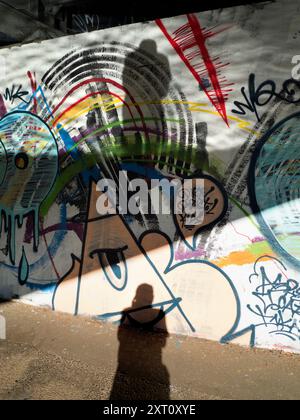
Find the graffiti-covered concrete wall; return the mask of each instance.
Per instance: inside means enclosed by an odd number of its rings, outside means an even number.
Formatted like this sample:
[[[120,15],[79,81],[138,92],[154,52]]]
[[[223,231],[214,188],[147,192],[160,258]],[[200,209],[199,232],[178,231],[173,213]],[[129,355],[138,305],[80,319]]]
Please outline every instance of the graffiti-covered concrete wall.
[[[102,321],[125,322],[148,328],[165,328],[170,332],[248,345],[300,351],[300,203],[300,161],[299,142],[300,116],[300,5],[298,0],[288,0],[219,10],[126,26],[1,50],[0,111],[0,195],[1,223],[0,256],[0,294],[5,298],[16,297],[76,315],[86,314]],[[179,186],[187,182],[185,190],[195,208],[203,208],[202,217],[191,225],[187,212],[175,212],[182,189],[167,188],[175,181]],[[105,179],[116,186],[115,195],[109,187],[102,188]],[[201,185],[203,194],[197,202],[196,185]]]

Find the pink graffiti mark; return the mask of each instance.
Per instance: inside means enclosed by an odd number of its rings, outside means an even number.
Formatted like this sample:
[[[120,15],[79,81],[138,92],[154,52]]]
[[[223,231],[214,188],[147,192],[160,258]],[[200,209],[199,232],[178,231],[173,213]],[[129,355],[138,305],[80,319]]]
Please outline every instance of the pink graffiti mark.
[[[180,260],[180,261],[193,258],[199,257],[206,258],[206,254],[205,250],[201,249],[196,249],[198,250],[190,251],[191,250],[185,251],[177,250],[175,254],[175,259],[176,261]]]
[[[188,22],[179,28],[172,34],[168,32],[161,19],[157,19],[156,23],[177,53],[194,77],[205,93],[212,104],[216,109],[226,124],[229,126],[226,108],[226,103],[229,93],[233,90],[228,88],[234,83],[228,83],[226,77],[221,75],[221,69],[229,65],[229,63],[222,64],[220,57],[211,57],[206,46],[206,40],[224,31],[225,28],[214,33],[212,29],[202,29],[199,21],[194,14],[187,14]]]
[[[0,118],[2,118],[5,114],[6,116],[7,110],[5,104],[5,103],[1,94],[0,95]]]
[[[60,223],[41,229],[41,234],[44,235],[61,230],[74,231],[80,240],[83,241],[83,228],[81,224],[72,222],[68,222],[67,224],[60,224]],[[26,225],[26,229],[24,238],[24,242],[27,243],[31,243],[31,242],[33,238],[33,221],[31,217],[28,217],[27,220]]]
[[[258,243],[263,242],[266,240],[264,239],[266,238],[257,236],[255,237],[250,241],[253,243]]]
[[[37,88],[36,80],[35,77],[35,73],[31,73],[29,70],[27,73],[27,75],[30,81],[31,85],[32,92],[34,100],[34,102],[33,113],[37,114],[37,100],[35,95]]]
[[[80,224],[76,223],[69,222],[65,225],[57,224],[49,227],[43,230],[42,229],[42,234],[46,234],[60,230],[74,231],[80,240],[83,241],[83,228]]]
[[[250,241],[248,242],[252,242],[252,240],[249,236],[242,233],[237,230],[232,222],[229,222],[229,223],[237,235],[247,238]]]

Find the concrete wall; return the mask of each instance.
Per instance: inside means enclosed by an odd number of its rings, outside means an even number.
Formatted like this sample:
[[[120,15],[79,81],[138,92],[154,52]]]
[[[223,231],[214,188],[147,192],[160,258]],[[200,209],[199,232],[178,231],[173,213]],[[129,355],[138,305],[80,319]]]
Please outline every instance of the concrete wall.
[[[297,0],[290,0],[191,14],[155,22],[131,25],[1,50],[0,111],[0,206],[2,213],[0,249],[0,293],[3,298],[19,297],[28,302],[79,315],[83,314],[118,323],[121,318],[135,324],[160,327],[172,332],[228,342],[296,351],[300,350],[300,321],[299,162],[300,87],[299,76],[300,5]],[[126,171],[129,180],[138,178],[149,186],[152,180],[197,179],[204,188],[204,218],[195,226],[188,226],[186,215],[166,214],[172,207],[167,189],[160,190],[164,210],[157,214],[145,214],[145,203],[150,195],[136,194],[127,201],[138,200],[139,214],[99,214],[99,203],[113,200],[96,189],[97,181],[108,177],[118,183],[121,171]],[[118,191],[124,196],[123,186]]]

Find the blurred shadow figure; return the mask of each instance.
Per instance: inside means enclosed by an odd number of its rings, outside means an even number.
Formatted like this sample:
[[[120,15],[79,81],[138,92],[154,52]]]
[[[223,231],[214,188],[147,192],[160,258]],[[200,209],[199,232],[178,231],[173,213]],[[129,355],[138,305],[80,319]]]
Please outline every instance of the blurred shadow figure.
[[[118,358],[118,365],[110,397],[111,400],[168,400],[170,391],[169,374],[167,369],[162,362],[162,350],[166,344],[168,335],[166,326],[164,310],[152,308],[153,298],[153,287],[147,284],[142,284],[138,288],[134,299],[130,308],[126,308],[122,313],[122,317],[118,332],[119,347]]]
[[[162,100],[167,96],[171,79],[171,73],[168,59],[165,55],[158,52],[156,42],[150,39],[146,39],[141,42],[137,50],[127,55],[124,64],[123,77],[123,85],[127,92],[125,99],[126,106],[123,107],[123,112],[124,128],[134,128],[134,120],[131,113],[137,115],[134,109],[138,103],[148,102],[141,106],[144,116],[151,119],[156,119],[156,122],[152,121],[147,121],[147,126],[156,127],[157,133],[157,141],[158,145],[167,139],[167,125],[166,125]],[[122,137],[123,146],[125,146],[125,150],[134,151],[129,155],[125,155],[122,159],[149,159],[149,156],[141,156],[135,151],[143,151],[143,145],[141,131],[136,131],[134,135],[134,146],[128,147],[128,139],[126,139],[126,129]],[[165,162],[167,156],[162,156],[162,160]],[[138,126],[143,125],[139,121]],[[146,93],[147,97],[143,97]]]

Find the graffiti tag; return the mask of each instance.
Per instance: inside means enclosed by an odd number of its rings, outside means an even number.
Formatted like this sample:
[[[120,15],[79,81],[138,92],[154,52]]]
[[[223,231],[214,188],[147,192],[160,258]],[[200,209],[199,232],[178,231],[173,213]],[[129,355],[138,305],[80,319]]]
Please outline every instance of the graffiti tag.
[[[291,104],[300,104],[300,96],[297,99],[296,92],[300,90],[300,81],[293,79],[289,79],[283,82],[282,88],[282,92],[278,93],[276,91],[277,87],[275,82],[271,80],[267,80],[262,83],[256,88],[255,78],[255,74],[250,74],[248,82],[248,93],[246,92],[246,88],[242,86],[241,92],[245,101],[245,103],[238,101],[234,101],[234,105],[239,109],[233,109],[232,112],[239,115],[246,115],[247,110],[255,114],[258,122],[262,121],[257,108],[267,105],[274,97]]]
[[[249,279],[251,283],[256,282],[256,287],[253,293],[258,302],[254,305],[247,305],[248,309],[261,320],[255,326],[264,326],[268,328],[270,334],[283,335],[295,341],[300,339],[300,286],[299,282],[288,277],[286,273],[286,269],[280,261],[274,258],[271,259],[281,271],[272,276],[267,273],[266,267],[262,262],[263,256],[255,263],[254,272]]]
[[[5,100],[9,100],[12,104],[17,100],[19,100],[27,104],[30,103],[24,99],[29,93],[28,91],[22,90],[22,85],[16,86],[14,85],[10,88],[12,89],[6,88],[4,95]]]

